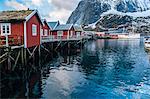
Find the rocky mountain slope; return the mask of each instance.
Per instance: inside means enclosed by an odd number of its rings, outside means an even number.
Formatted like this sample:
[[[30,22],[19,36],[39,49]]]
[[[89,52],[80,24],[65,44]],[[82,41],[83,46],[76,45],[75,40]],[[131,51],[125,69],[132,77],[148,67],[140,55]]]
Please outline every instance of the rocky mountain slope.
[[[103,13],[108,12],[113,9],[114,10],[119,12],[126,13],[141,12],[146,11],[150,9],[150,0],[81,0],[77,7],[72,13],[67,22],[67,23],[82,24],[86,25],[91,24],[95,22],[100,19],[100,17]]]

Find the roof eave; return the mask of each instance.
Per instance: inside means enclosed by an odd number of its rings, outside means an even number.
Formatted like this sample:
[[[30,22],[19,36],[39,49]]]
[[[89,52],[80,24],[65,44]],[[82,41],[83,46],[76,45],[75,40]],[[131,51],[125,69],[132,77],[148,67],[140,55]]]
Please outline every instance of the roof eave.
[[[24,19],[27,21],[29,21],[33,15],[34,16],[37,12],[38,18],[39,16],[40,21],[42,24],[43,25],[44,25],[41,18],[39,13],[38,10],[35,10]]]

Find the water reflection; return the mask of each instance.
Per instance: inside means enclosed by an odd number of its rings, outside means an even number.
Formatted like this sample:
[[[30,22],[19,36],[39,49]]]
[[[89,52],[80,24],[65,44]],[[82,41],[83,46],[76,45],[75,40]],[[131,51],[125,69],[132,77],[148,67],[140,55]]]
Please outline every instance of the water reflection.
[[[72,98],[82,99],[105,98],[140,98],[150,98],[150,72],[149,70],[150,66],[147,55],[144,50],[143,45],[144,44],[139,41],[141,40],[99,40],[95,42],[88,42],[85,46],[83,51],[81,55],[69,56],[65,56],[61,57],[61,64],[59,67],[51,69],[51,73],[46,81],[47,81],[47,83],[44,87],[43,92],[44,90],[43,98],[48,98],[55,97],[56,99],[63,98],[61,99]],[[57,60],[56,64],[59,61]]]
[[[36,98],[40,98],[41,94],[42,94],[41,89],[41,75],[40,71],[34,72],[30,69],[31,70],[27,69],[23,69],[25,70],[10,71],[12,72],[8,71],[10,72],[5,71],[5,74],[3,71],[1,74],[1,97],[4,98],[25,98],[29,97]]]
[[[46,64],[42,65],[40,69],[32,68],[25,68],[22,72],[22,70],[8,74],[7,75],[2,73],[7,78],[1,83],[2,91],[2,96],[8,98],[12,97],[17,98],[33,98],[56,99],[87,99],[120,98],[118,99],[127,98],[131,99],[136,98],[150,99],[150,63],[148,53],[145,52],[143,42],[140,42],[140,40],[98,40],[96,41],[92,41],[85,44],[83,50],[79,49],[68,50],[68,49],[61,51],[57,53],[57,58],[55,58],[51,61]]]

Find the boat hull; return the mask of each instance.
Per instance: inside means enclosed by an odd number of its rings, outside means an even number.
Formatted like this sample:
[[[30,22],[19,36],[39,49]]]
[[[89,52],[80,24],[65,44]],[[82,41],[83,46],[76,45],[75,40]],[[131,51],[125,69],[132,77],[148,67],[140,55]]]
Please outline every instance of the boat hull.
[[[131,34],[127,35],[118,35],[118,38],[121,39],[140,39],[140,34]]]

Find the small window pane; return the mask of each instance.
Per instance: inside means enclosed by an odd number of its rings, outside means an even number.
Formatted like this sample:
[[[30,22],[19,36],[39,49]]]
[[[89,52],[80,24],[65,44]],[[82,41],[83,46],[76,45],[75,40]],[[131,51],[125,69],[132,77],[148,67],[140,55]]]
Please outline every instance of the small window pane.
[[[59,36],[63,36],[63,31],[58,31],[57,34]]]
[[[9,26],[7,26],[7,32],[9,35]]]
[[[5,30],[5,25],[3,25],[3,30]]]
[[[5,35],[5,26],[4,24],[2,30]]]
[[[46,37],[48,34],[48,32],[45,28],[44,33]]]
[[[33,24],[32,27],[32,35],[35,36],[37,35],[37,26]]]
[[[1,31],[2,35],[10,35],[11,33],[11,24],[9,23],[2,23],[1,26]]]

